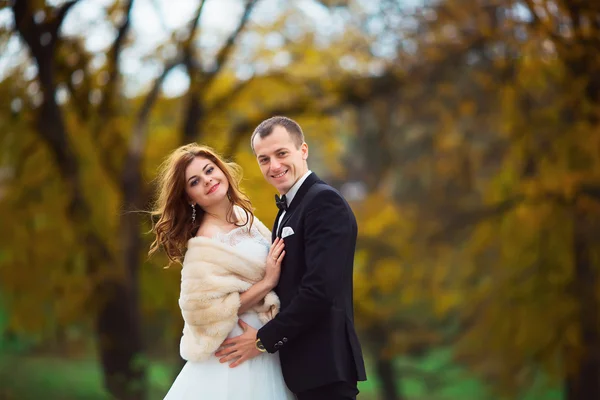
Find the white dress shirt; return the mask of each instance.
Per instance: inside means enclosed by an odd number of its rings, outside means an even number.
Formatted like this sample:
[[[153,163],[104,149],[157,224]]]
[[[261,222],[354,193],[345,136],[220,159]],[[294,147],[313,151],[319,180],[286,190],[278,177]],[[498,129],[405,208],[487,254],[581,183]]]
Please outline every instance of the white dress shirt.
[[[308,170],[288,191],[285,195],[286,197],[286,203],[288,207],[289,207],[299,189],[307,178],[312,172],[311,170]],[[285,209],[281,215],[277,223],[276,232],[278,231],[281,222],[283,218],[286,213]]]

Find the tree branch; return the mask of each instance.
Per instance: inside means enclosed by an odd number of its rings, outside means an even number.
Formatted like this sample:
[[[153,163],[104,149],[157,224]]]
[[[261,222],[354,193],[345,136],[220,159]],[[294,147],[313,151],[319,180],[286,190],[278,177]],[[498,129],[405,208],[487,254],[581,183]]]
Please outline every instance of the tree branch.
[[[182,141],[186,143],[192,141],[198,133],[200,122],[204,115],[202,102],[201,102],[199,89],[197,83],[199,79],[199,71],[201,71],[200,61],[195,59],[193,51],[193,47],[194,39],[204,7],[205,1],[201,0],[195,15],[190,22],[190,31],[188,36],[181,46],[183,47],[181,51],[183,55],[183,61],[187,71],[190,82],[184,114],[184,122],[182,136]]]
[[[125,143],[121,135],[113,131],[108,131],[103,128],[110,125],[110,121],[113,117],[115,95],[117,86],[119,82],[119,57],[122,51],[127,34],[130,28],[131,20],[130,16],[134,0],[128,0],[125,7],[125,16],[123,21],[119,27],[117,35],[109,51],[108,72],[108,80],[104,89],[101,103],[98,109],[99,123],[94,130],[93,138],[98,145],[100,133],[109,134],[109,142],[113,144],[112,147],[118,151],[125,151]],[[122,157],[114,157],[111,149],[106,148],[99,152],[99,158],[103,167],[114,184],[118,186],[120,165],[115,163],[115,159],[120,160]]]
[[[39,39],[39,27],[35,22],[32,14],[29,9],[27,0],[15,1],[12,7],[16,30],[18,31],[28,45],[33,56],[37,60],[39,56],[41,45],[37,39]]]
[[[152,109],[159,95],[163,83],[166,77],[171,70],[181,63],[181,59],[177,58],[166,63],[162,72],[155,80],[150,90],[146,96],[137,114],[134,128],[128,144],[121,180],[121,186],[123,194],[123,202],[126,207],[135,206],[141,203],[147,195],[145,188],[143,187],[141,165],[143,152],[147,137],[147,132],[148,120]]]
[[[164,81],[169,72],[174,68],[181,63],[181,59],[174,59],[166,64],[160,76],[156,78],[151,89],[148,93],[137,115],[134,132],[129,142],[127,159],[133,158],[140,159],[145,142],[146,128],[150,112],[157,99]],[[127,162],[126,163],[126,170],[128,169]]]
[[[57,37],[61,26],[66,16],[69,11],[79,0],[72,0],[65,3],[59,7],[55,18],[51,21],[50,26],[50,31],[53,39]]]
[[[433,234],[430,238],[430,240],[435,241],[441,240],[448,235],[457,231],[474,225],[484,220],[501,216],[513,209],[526,198],[522,195],[518,195],[493,205],[475,210],[459,214],[453,218],[439,231]]]
[[[600,202],[600,186],[591,184],[581,184],[575,191],[574,196],[571,198],[560,193],[550,192],[541,193],[533,198],[520,194],[490,206],[467,212],[461,213],[453,218],[439,231],[430,236],[430,240],[435,241],[440,240],[444,237],[457,231],[474,225],[484,220],[499,217],[511,211],[520,204],[527,203],[537,204],[541,202],[549,201],[562,206],[568,206],[573,205],[576,199],[582,196],[588,196]]]
[[[259,0],[248,0],[241,18],[236,29],[230,35],[224,45],[217,54],[214,68],[212,70],[205,74],[203,81],[204,86],[206,87],[213,81],[217,74],[221,71],[229,56],[233,48],[234,43],[248,21],[252,10],[258,1]]]
[[[200,18],[201,18],[203,10],[205,4],[205,0],[201,0],[195,16],[191,23],[191,27],[190,31],[189,40],[192,41],[195,34],[196,33]]]
[[[181,44],[183,48],[183,60],[186,66],[191,81],[194,82],[197,77],[195,76],[198,66],[193,62],[195,61],[192,52],[193,52],[193,48],[192,44],[198,28],[200,19],[202,14],[205,3],[205,0],[201,0],[195,15],[190,22],[190,30],[187,38]]]
[[[104,123],[110,114],[112,101],[114,100],[114,93],[118,82],[119,72],[119,57],[123,47],[125,39],[129,30],[131,21],[130,15],[134,0],[128,0],[128,1],[125,7],[125,15],[124,20],[120,26],[119,26],[117,35],[108,53],[109,55],[109,59],[108,70],[109,76],[104,93],[101,104],[99,108],[100,120]]]
[[[228,92],[215,99],[206,109],[207,114],[211,114],[219,111],[229,104],[231,104],[239,94],[243,92],[250,84],[254,82],[255,78],[253,77],[247,80],[242,81],[237,84]]]
[[[550,37],[555,43],[558,47],[562,47],[564,48],[566,44],[563,38],[554,32],[554,30],[550,27],[542,20],[538,14],[535,9],[535,5],[533,0],[523,0],[532,18],[532,23],[534,26],[538,26],[544,30]]]
[[[582,184],[580,187],[579,193],[582,195],[588,196],[596,200],[600,201],[600,186],[596,185],[588,184]]]

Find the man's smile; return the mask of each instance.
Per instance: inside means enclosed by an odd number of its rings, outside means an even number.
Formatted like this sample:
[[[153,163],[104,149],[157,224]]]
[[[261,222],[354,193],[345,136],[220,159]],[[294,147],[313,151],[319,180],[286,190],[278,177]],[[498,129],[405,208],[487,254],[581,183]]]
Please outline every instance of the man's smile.
[[[286,170],[282,172],[281,173],[276,175],[272,175],[273,178],[277,179],[282,177],[289,171],[287,170]]]

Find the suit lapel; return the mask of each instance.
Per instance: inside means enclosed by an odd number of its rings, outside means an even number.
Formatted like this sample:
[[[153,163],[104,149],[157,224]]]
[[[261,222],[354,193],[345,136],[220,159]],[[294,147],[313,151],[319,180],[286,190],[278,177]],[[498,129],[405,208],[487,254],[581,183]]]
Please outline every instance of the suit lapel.
[[[293,213],[294,208],[296,208],[308,191],[315,183],[320,182],[320,180],[315,173],[311,173],[305,180],[300,187],[297,192],[287,210],[281,222],[277,228],[277,232],[276,236],[280,237],[282,229],[290,218]],[[280,213],[276,221],[279,219]]]
[[[279,210],[275,219],[272,231],[272,243],[274,242],[277,236],[276,228],[277,230],[278,228],[278,222],[281,215],[283,211],[281,210]]]

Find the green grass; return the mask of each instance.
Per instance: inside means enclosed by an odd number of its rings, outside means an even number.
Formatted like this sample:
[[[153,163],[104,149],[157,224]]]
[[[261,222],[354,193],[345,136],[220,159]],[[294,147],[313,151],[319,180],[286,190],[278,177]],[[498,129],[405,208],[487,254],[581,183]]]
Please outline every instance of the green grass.
[[[498,395],[491,392],[489,388],[466,370],[455,364],[452,359],[452,353],[450,349],[438,349],[431,352],[425,357],[417,362],[404,358],[400,358],[395,361],[396,370],[398,374],[398,382],[401,392],[406,399],[415,400],[499,400]],[[528,392],[514,398],[514,400],[563,400],[562,390],[554,388],[542,378],[532,385]],[[380,384],[376,375],[372,372],[368,375],[369,381],[359,383],[359,388],[366,396],[360,400],[376,399]]]
[[[0,355],[0,400],[109,400],[109,396],[102,386],[102,378],[99,366],[95,359],[79,360],[70,360],[47,357],[24,357]],[[486,390],[484,385],[465,371],[452,364],[449,351],[435,351],[417,364],[401,359],[396,362],[399,371],[412,370],[414,375],[399,376],[402,392],[407,400],[498,400]],[[162,399],[173,379],[173,369],[165,363],[151,363],[149,370],[149,400]],[[527,395],[521,396],[517,400],[562,400],[560,391],[547,389],[542,382],[537,389]],[[358,400],[376,400],[379,383],[374,373],[370,372],[368,381],[359,383],[360,395]]]
[[[1,358],[0,365],[0,399],[15,400],[36,400],[40,399],[51,400],[80,400],[106,400],[110,398],[109,394],[103,389],[101,371],[96,360],[67,360],[58,358],[40,357],[24,357],[9,356]],[[149,400],[162,399],[168,389],[173,377],[168,367],[162,364],[151,364],[149,371]]]

